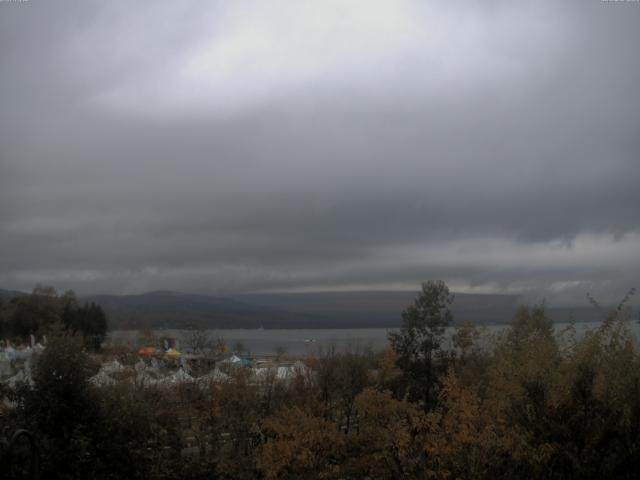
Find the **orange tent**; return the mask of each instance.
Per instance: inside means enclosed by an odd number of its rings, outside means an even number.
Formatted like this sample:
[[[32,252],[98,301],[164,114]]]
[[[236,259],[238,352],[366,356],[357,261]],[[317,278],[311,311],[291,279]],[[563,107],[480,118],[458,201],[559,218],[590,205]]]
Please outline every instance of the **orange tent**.
[[[149,356],[155,354],[156,350],[154,347],[146,347],[142,346],[138,351],[138,355],[143,356]]]

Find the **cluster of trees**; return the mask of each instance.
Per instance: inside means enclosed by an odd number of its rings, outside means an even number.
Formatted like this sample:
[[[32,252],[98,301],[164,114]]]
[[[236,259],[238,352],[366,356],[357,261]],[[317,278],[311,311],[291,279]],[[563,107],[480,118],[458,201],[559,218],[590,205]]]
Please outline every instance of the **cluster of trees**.
[[[55,338],[36,367],[36,385],[6,392],[19,406],[2,416],[4,421],[32,429],[41,445],[43,478],[248,479],[452,479],[512,479],[635,478],[640,464],[640,355],[621,308],[606,317],[598,328],[579,338],[572,327],[557,333],[543,307],[521,308],[510,326],[492,339],[490,349],[481,340],[484,334],[468,323],[456,326],[452,348],[444,348],[445,328],[452,322],[448,307],[452,298],[443,282],[429,282],[403,315],[403,329],[390,337],[390,347],[380,354],[361,349],[348,352],[325,351],[306,359],[311,371],[282,384],[270,377],[256,384],[245,370],[238,370],[230,382],[211,384],[206,390],[189,383],[166,389],[141,389],[130,383],[96,389],[87,380],[95,369],[80,340],[67,336]]]
[[[101,307],[93,303],[81,304],[72,290],[60,295],[53,287],[36,286],[30,295],[15,296],[7,301],[0,300],[0,339],[8,339],[18,343],[25,342],[32,334],[36,339],[46,335],[59,328],[73,335],[78,334],[82,336],[87,346],[94,351],[99,349],[107,333],[107,318]]]

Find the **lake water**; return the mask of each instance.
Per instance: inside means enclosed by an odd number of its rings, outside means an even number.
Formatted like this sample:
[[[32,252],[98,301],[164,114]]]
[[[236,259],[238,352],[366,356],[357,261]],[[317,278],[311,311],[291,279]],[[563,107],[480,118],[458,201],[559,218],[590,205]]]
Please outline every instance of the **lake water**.
[[[334,347],[339,351],[358,348],[371,348],[379,351],[388,345],[388,333],[395,329],[377,328],[365,328],[361,329],[218,329],[208,330],[207,335],[213,339],[220,337],[224,340],[225,344],[232,349],[240,342],[243,346],[243,350],[253,355],[268,355],[275,354],[276,349],[283,349],[287,354],[301,356],[311,353],[315,353],[319,350]],[[139,333],[135,331],[116,330],[109,333],[107,343],[115,345],[139,345]],[[155,336],[165,336],[177,338],[182,346],[186,345],[190,332],[186,330],[169,330],[155,330]],[[491,342],[494,336],[508,326],[505,325],[489,325],[484,327],[483,342]],[[581,337],[587,330],[596,328],[600,322],[574,323],[577,337]],[[640,339],[640,324],[634,321],[627,323],[636,337]],[[569,323],[555,323],[555,329],[559,331],[569,326]],[[449,335],[453,329],[449,329]]]

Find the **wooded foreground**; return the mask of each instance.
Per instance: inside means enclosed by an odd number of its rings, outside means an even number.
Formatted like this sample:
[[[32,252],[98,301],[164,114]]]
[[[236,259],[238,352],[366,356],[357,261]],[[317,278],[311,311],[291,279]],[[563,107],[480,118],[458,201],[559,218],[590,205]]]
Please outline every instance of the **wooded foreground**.
[[[469,323],[456,326],[453,351],[442,349],[443,328],[451,323],[449,291],[442,282],[427,282],[413,304],[403,312],[403,329],[391,336],[389,348],[382,353],[325,351],[304,360],[310,371],[287,382],[253,382],[242,368],[235,371],[229,381],[211,383],[207,388],[186,384],[168,388],[140,388],[126,381],[97,389],[88,380],[98,367],[81,336],[59,329],[33,369],[34,385],[2,386],[5,399],[1,420],[4,433],[20,427],[31,430],[39,446],[42,478],[83,479],[356,479],[635,478],[640,468],[640,360],[637,344],[630,331],[624,305],[605,315],[599,327],[578,339],[571,328],[556,333],[543,307],[520,308],[510,327],[493,339],[492,348],[481,348],[482,332]]]

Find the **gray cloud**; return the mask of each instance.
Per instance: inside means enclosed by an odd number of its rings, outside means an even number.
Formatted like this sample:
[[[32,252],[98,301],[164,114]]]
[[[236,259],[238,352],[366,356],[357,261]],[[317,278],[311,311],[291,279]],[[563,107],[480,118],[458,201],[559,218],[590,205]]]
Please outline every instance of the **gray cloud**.
[[[640,6],[621,2],[473,2],[465,3],[423,2],[235,2],[231,5],[196,2],[32,2],[1,3],[0,176],[0,286],[25,289],[40,281],[85,292],[128,292],[159,288],[214,292],[286,289],[405,288],[425,278],[445,278],[461,291],[519,291],[571,302],[588,290],[613,300],[638,283],[640,220],[640,58],[637,53]]]

